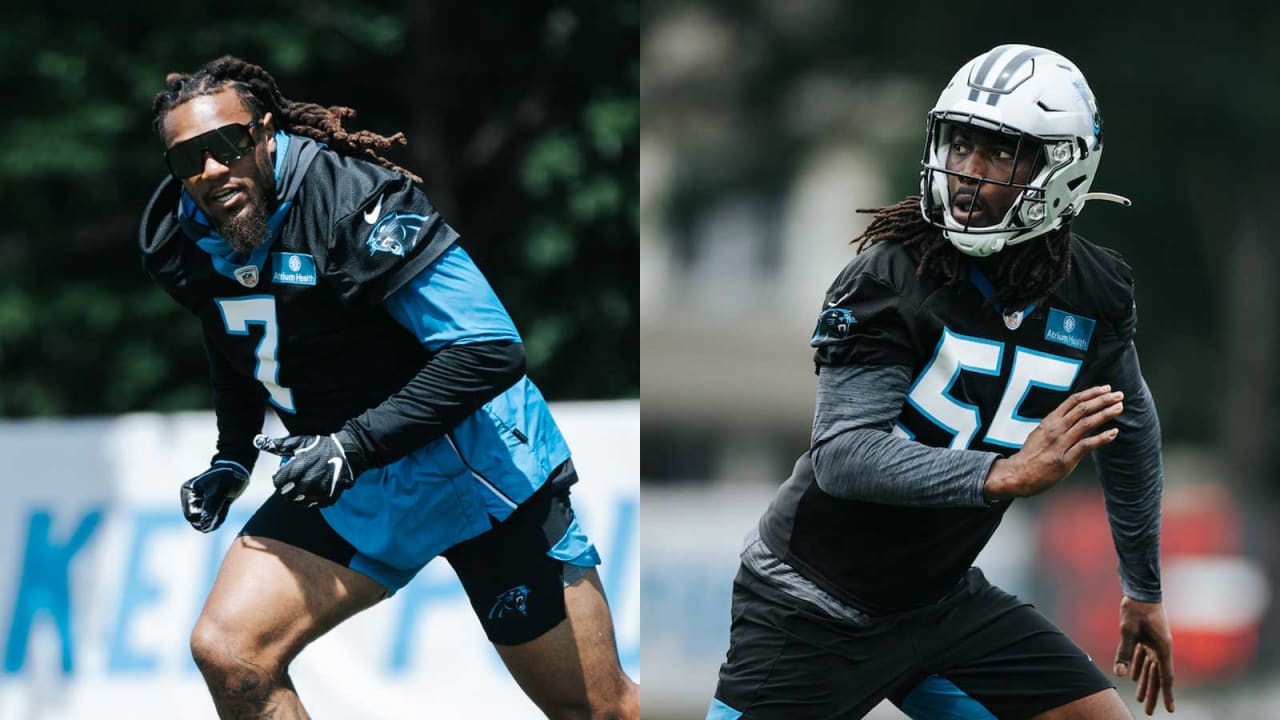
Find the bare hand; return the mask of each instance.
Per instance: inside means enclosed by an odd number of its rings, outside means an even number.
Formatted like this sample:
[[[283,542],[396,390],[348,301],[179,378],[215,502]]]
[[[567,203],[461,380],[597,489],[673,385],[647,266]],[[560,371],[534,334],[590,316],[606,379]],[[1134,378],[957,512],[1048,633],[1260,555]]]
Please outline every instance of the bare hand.
[[[1043,420],[1028,436],[1021,449],[1009,458],[1000,459],[993,463],[984,485],[984,494],[989,500],[1031,496],[1046,491],[1071,473],[1087,453],[1114,440],[1118,434],[1117,428],[1091,435],[1098,427],[1121,414],[1123,410],[1123,392],[1110,392],[1109,384],[1086,389],[1071,395]]]
[[[1159,697],[1163,691],[1165,709],[1170,713],[1174,712],[1173,686],[1174,678],[1172,655],[1172,638],[1165,611],[1161,603],[1147,603],[1124,597],[1121,606],[1121,641],[1118,649],[1114,670],[1117,676],[1130,676],[1138,685],[1135,697],[1142,704],[1147,715],[1153,715]]]

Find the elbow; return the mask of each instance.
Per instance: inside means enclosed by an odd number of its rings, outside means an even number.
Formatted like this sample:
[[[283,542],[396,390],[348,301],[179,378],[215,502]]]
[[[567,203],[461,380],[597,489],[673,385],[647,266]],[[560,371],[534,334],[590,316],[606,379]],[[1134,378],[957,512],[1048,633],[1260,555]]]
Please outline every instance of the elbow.
[[[465,390],[474,397],[481,397],[481,404],[504,392],[521,379],[525,372],[525,356],[522,344],[518,342],[503,341],[454,346],[442,350],[428,366],[440,378],[447,378],[453,392]]]
[[[472,356],[477,380],[481,386],[487,389],[488,400],[504,392],[524,377],[526,369],[526,360],[522,342],[498,342],[474,346],[469,346],[469,350],[476,354]]]
[[[495,365],[495,374],[504,388],[509,387],[522,378],[526,372],[526,358],[523,348],[523,344],[519,342],[512,342],[500,347],[500,354]]]
[[[829,469],[827,465],[821,461],[821,454],[818,448],[813,448],[810,453],[810,459],[814,480],[819,489],[825,493],[837,497],[843,497],[844,493],[840,492],[839,488],[835,487],[826,471]]]
[[[830,450],[826,445],[819,445],[812,448],[810,452],[810,460],[815,481],[819,489],[831,496],[848,500],[861,500],[868,499],[863,493],[862,483],[851,481],[862,476],[863,468],[856,458],[846,457],[843,464],[833,461]]]

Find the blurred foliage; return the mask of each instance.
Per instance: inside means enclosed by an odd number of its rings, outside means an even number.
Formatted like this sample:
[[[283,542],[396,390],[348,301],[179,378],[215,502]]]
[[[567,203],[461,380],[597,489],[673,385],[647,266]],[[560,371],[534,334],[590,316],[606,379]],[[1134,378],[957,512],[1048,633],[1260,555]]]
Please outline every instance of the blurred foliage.
[[[123,5],[76,0],[28,6],[8,2],[0,11],[0,89],[10,110],[0,119],[0,204],[8,221],[0,232],[0,415],[71,415],[206,407],[210,396],[196,322],[154,286],[140,269],[135,227],[146,200],[165,172],[159,142],[151,130],[151,101],[169,71],[190,71],[221,53],[240,55],[272,71],[286,97],[354,107],[361,115],[347,126],[407,134],[410,147],[392,152],[391,158],[423,176],[426,193],[456,228],[513,316],[526,342],[530,374],[551,398],[638,397],[638,43],[639,10],[635,1],[598,3],[581,0],[510,2],[504,6],[443,2],[337,1],[193,4],[150,1]]]

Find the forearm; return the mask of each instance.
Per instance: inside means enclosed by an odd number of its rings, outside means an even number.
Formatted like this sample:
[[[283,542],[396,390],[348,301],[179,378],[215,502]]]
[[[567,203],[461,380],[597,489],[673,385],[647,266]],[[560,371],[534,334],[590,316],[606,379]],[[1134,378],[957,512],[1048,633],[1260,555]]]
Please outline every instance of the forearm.
[[[981,507],[987,504],[983,496],[983,484],[997,455],[993,453],[935,448],[891,434],[894,421],[900,413],[911,377],[906,367],[828,366],[820,370],[811,456],[819,488],[836,497],[894,505],[928,507]]]
[[[216,452],[211,462],[230,461],[239,464],[248,472],[252,471],[258,454],[253,445],[253,439],[262,429],[265,413],[265,391],[259,383],[235,372],[214,347],[206,346],[218,433]]]
[[[338,435],[344,449],[361,469],[387,465],[438,439],[520,379],[524,373],[523,345],[515,342],[488,342],[447,347],[439,351],[405,386],[382,403],[346,423]]]
[[[876,430],[857,430],[846,432],[811,453],[818,484],[827,493],[839,497],[893,505],[928,507],[981,507],[987,504],[983,496],[983,484],[996,454],[935,448]]]
[[[1108,516],[1118,557],[1122,587],[1127,597],[1147,602],[1161,602],[1159,555],[1162,485],[1161,441],[1159,420],[1149,389],[1141,375],[1136,352],[1131,347],[1117,364],[1111,384],[1125,393],[1125,411],[1115,421],[1120,433],[1113,442],[1097,451],[1096,460],[1105,497]]]

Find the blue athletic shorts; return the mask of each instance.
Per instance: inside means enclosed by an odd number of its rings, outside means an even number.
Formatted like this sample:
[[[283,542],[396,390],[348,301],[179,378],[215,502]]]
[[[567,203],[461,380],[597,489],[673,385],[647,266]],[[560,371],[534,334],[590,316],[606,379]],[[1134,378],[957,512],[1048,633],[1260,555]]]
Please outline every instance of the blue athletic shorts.
[[[503,521],[489,518],[490,529],[439,553],[453,566],[488,637],[496,644],[513,645],[535,639],[565,619],[563,588],[600,563],[599,555],[574,516],[570,502],[570,486],[578,480],[571,460],[554,469],[548,480]],[[388,589],[389,595],[405,585],[433,556],[414,559],[407,567],[402,559],[372,554],[335,531],[319,509],[306,507],[273,493],[247,522],[239,535],[271,538],[299,548],[366,575]],[[394,538],[394,528],[387,528]]]

